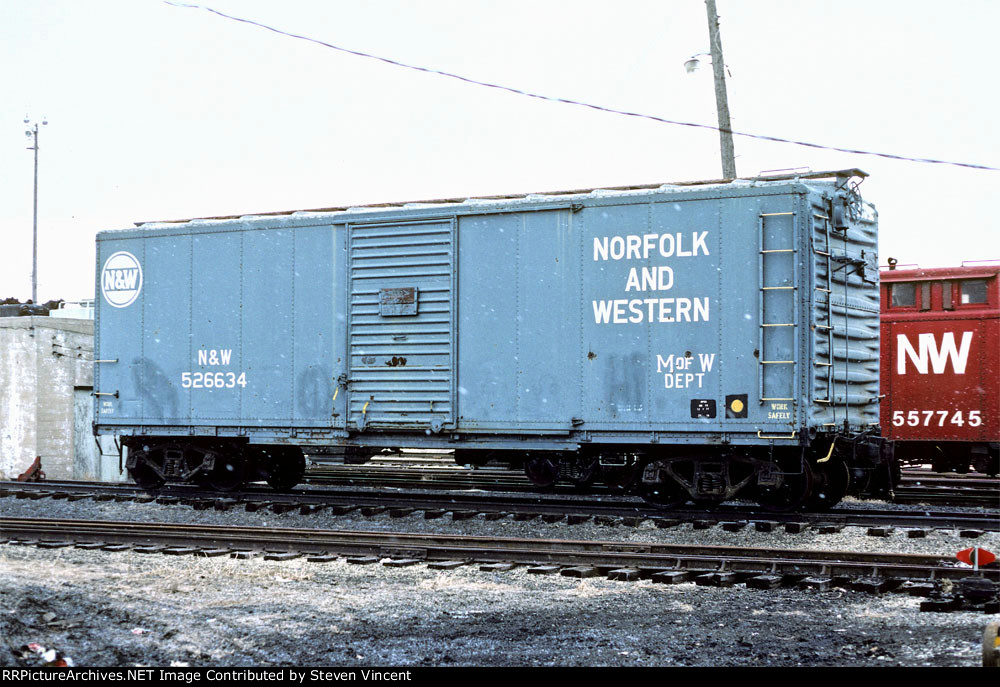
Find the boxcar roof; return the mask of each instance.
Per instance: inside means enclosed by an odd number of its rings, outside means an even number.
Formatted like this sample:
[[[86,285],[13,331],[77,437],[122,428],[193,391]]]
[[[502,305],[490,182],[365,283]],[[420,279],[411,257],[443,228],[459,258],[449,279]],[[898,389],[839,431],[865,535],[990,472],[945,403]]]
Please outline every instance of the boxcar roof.
[[[376,212],[382,210],[404,210],[458,206],[473,207],[480,205],[508,205],[513,206],[551,201],[564,201],[576,198],[633,197],[668,192],[694,191],[715,188],[749,188],[769,186],[779,182],[794,182],[835,178],[868,177],[867,173],[859,169],[852,169],[812,172],[794,172],[726,180],[685,181],[656,184],[568,190],[520,194],[379,203],[362,205],[268,212],[169,220],[145,221],[135,223],[138,228],[163,228],[191,222],[220,222],[255,219],[269,217],[287,217],[304,218],[344,213]]]

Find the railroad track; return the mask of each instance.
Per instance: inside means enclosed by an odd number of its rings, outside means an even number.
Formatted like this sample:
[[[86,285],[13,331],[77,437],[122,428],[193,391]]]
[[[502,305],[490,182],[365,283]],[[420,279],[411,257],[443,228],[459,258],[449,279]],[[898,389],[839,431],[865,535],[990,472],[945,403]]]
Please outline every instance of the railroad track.
[[[904,582],[921,583],[968,578],[971,570],[946,557],[921,554],[870,553],[690,545],[484,537],[449,535],[279,528],[225,527],[186,524],[46,519],[0,518],[0,529],[6,542],[53,547],[72,544],[82,547],[121,550],[125,547],[148,553],[250,556],[249,552],[266,552],[277,558],[308,555],[318,562],[345,555],[357,562],[378,562],[400,565],[423,562],[443,568],[471,564],[502,566],[527,565],[539,572],[563,572],[570,570],[582,577],[605,575],[622,579],[648,578],[664,582],[697,581],[722,587],[742,582],[752,587],[771,588],[792,584],[825,588],[837,584],[883,592]],[[995,582],[1000,581],[1000,569],[981,570],[982,576]]]
[[[925,468],[914,468],[910,467],[901,469],[901,474],[904,480],[911,479],[922,481],[959,482],[963,481],[976,482],[991,482],[995,484],[1000,478],[996,476],[991,477],[983,473],[975,472],[962,473],[950,472],[938,472]]]
[[[904,470],[901,481],[895,491],[893,501],[897,503],[935,503],[992,507],[1000,507],[1000,479],[980,475],[935,473],[924,470]]]
[[[413,460],[410,466],[401,466],[398,462],[386,460],[376,464],[354,465],[331,465],[312,467],[307,471],[306,482],[317,485],[375,485],[409,489],[477,489],[486,491],[537,492],[538,488],[524,476],[514,471],[491,467],[471,469],[425,458]],[[1000,480],[986,477],[948,476],[932,473],[904,473],[901,484],[896,490],[893,502],[1000,507]],[[586,493],[599,494],[615,494],[616,492],[603,485],[596,484],[586,487]],[[557,486],[553,493],[579,494],[584,492],[579,488],[566,484]]]
[[[903,483],[895,489],[892,501],[896,503],[909,503],[940,504],[996,507],[1000,506],[1000,490],[994,484],[987,487],[972,487],[961,485],[940,485],[930,484],[910,485]]]
[[[223,495],[193,487],[167,487],[150,494],[133,485],[54,481],[36,483],[0,482],[0,497],[148,501],[222,510],[241,508],[251,511],[265,509],[280,513],[294,511],[306,514],[326,509],[336,514],[355,512],[365,515],[403,516],[420,512],[428,519],[450,515],[454,521],[479,516],[492,520],[507,517],[522,520],[540,519],[549,522],[581,523],[589,520],[608,525],[637,525],[648,519],[663,528],[689,522],[704,529],[716,525],[735,530],[750,526],[764,532],[782,528],[790,532],[799,532],[811,527],[829,531],[846,526],[868,527],[874,536],[889,534],[887,528],[913,529],[906,536],[920,536],[920,532],[933,528],[958,530],[964,536],[974,537],[986,531],[1000,531],[1000,510],[960,513],[922,510],[918,511],[841,507],[822,513],[773,513],[746,505],[727,503],[708,509],[674,509],[665,511],[627,497],[583,495],[421,491],[359,487],[308,487],[280,493],[261,486]]]

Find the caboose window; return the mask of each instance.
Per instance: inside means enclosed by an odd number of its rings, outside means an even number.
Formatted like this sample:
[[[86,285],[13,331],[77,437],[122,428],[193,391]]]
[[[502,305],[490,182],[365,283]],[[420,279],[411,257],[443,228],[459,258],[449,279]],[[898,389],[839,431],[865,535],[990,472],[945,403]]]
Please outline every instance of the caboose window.
[[[891,307],[912,307],[916,305],[916,291],[914,283],[907,283],[893,283],[891,286]]]
[[[961,282],[961,304],[983,304],[987,302],[986,280],[970,280]]]

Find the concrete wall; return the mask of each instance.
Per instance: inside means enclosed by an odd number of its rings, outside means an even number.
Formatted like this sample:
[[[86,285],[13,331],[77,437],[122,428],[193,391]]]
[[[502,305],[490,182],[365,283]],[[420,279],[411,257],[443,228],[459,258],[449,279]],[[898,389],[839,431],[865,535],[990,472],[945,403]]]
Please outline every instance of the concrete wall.
[[[114,437],[102,436],[96,441],[93,432],[93,397],[91,388],[75,388],[74,393],[75,412],[74,423],[74,450],[75,454],[74,471],[74,479],[108,482],[124,481],[124,454],[120,460]]]
[[[93,385],[93,321],[50,317],[0,318],[0,478],[12,479],[25,470],[37,456],[41,456],[42,468],[49,479],[100,479],[117,480],[117,455],[102,459],[91,434],[92,406],[90,393]],[[103,464],[114,462],[113,470]]]

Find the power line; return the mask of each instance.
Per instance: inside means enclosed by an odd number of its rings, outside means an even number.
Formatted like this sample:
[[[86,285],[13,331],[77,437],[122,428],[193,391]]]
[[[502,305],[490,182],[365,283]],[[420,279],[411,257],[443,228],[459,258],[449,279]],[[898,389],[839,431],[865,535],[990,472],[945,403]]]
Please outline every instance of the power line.
[[[178,2],[174,0],[163,0],[166,4],[180,8],[201,9],[226,19],[258,27],[283,36],[305,41],[344,53],[415,71],[446,77],[474,85],[507,92],[536,99],[581,107],[603,112],[666,124],[724,132],[741,137],[859,155],[873,156],[901,161],[947,165],[989,171],[1000,171],[1000,168],[985,165],[928,158],[920,158],[894,154],[831,146],[785,138],[737,131],[710,125],[673,120],[653,115],[617,109],[570,99],[530,92],[508,86],[478,80],[453,73],[406,63],[384,57],[350,49],[307,36],[291,33],[257,21],[227,14],[208,6]]]

